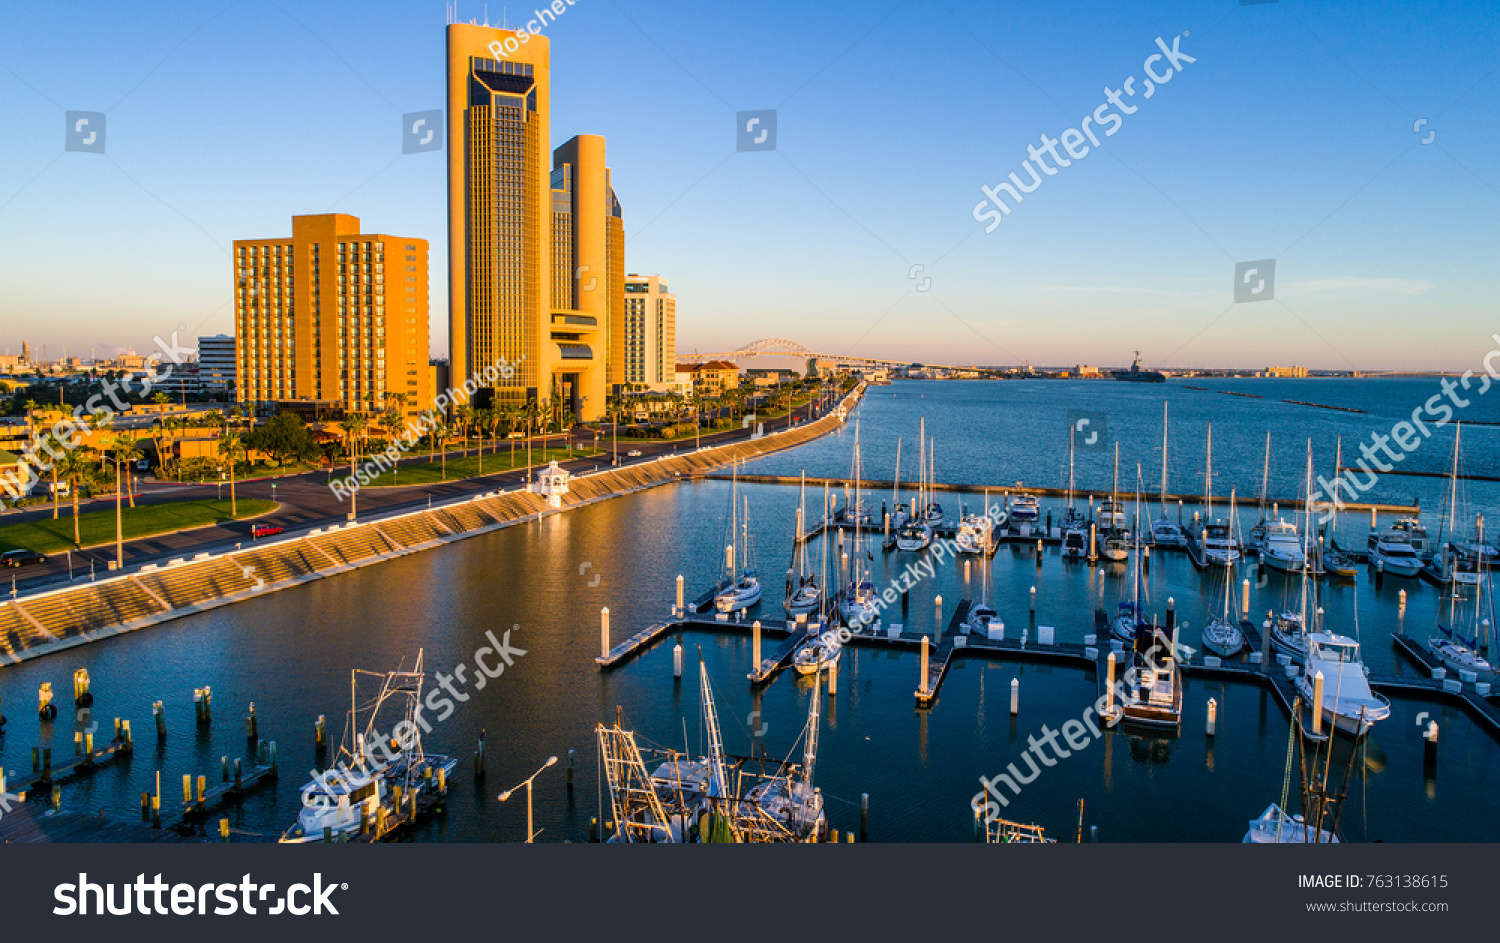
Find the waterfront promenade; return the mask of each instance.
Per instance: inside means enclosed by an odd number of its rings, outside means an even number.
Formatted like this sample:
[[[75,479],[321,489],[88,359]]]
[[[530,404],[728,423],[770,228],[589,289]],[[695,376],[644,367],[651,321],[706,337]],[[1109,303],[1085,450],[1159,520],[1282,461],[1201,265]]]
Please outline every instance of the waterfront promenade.
[[[179,554],[160,554],[101,580],[38,590],[0,601],[0,665],[15,663],[303,583],[577,507],[702,474],[721,466],[800,445],[837,429],[864,392],[861,385],[822,418],[755,438],[746,434],[679,455],[662,450],[635,463],[596,471],[594,461],[572,462],[570,489],[555,508],[525,485],[506,491],[498,479],[483,479],[437,501],[412,509],[409,495],[380,509],[378,501],[367,502],[359,522],[343,522],[342,517],[326,516],[318,526],[305,527],[280,539],[199,549],[191,544]]]

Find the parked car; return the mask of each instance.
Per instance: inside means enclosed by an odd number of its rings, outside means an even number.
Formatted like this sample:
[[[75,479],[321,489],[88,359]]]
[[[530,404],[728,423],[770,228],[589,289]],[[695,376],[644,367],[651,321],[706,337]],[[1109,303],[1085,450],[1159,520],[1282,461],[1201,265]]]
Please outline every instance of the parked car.
[[[254,524],[251,529],[251,537],[257,539],[263,537],[275,536],[284,533],[284,528],[280,526],[266,523]]]
[[[0,554],[0,566],[15,568],[27,565],[45,563],[47,559],[46,555],[29,549],[17,549]]]
[[[637,449],[632,449],[626,453],[628,457],[633,458],[637,457],[641,457],[643,453]]]

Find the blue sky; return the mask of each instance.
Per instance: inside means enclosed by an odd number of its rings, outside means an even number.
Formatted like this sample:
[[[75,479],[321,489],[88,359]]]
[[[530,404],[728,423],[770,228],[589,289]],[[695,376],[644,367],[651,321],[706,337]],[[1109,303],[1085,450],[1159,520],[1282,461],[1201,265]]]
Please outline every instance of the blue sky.
[[[759,337],[786,336],[823,351],[960,363],[1123,363],[1138,347],[1149,364],[1444,369],[1473,367],[1493,343],[1500,208],[1500,20],[1492,3],[1211,2],[1003,4],[986,2],[701,4],[634,0],[578,0],[547,32],[553,44],[553,145],[577,133],[604,134],[625,215],[628,271],[666,275],[679,299],[679,350],[725,351]],[[184,324],[190,334],[230,331],[230,241],[289,233],[291,214],[335,210],[360,216],[368,230],[422,236],[433,243],[433,353],[446,353],[445,171],[441,153],[400,155],[400,114],[442,106],[444,3],[240,2],[10,5],[0,20],[0,350],[46,343],[49,356],[148,348],[152,336]],[[1148,100],[1090,155],[1048,178],[991,233],[971,215],[981,189],[1021,169],[1027,146],[1076,126],[1165,42],[1185,32],[1179,48],[1196,58]],[[1276,259],[1275,299],[1235,305],[1232,290],[1236,261]],[[65,110],[107,113],[106,154],[64,152]],[[777,108],[777,150],[736,153],[736,111]],[[531,6],[490,4],[490,23],[529,17]],[[460,18],[485,20],[483,4],[463,3]]]

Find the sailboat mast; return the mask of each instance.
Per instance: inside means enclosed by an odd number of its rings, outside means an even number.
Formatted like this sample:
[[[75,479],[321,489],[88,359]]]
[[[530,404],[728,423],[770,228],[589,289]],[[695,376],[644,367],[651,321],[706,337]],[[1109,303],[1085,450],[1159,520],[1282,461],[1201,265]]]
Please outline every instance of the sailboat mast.
[[[1260,494],[1260,514],[1263,521],[1267,519],[1266,513],[1269,469],[1269,457],[1271,441],[1271,435],[1268,429],[1266,436],[1266,440],[1264,453],[1262,482]]]
[[[1232,558],[1225,565],[1225,578],[1223,616],[1225,622],[1229,622],[1229,615],[1230,597],[1232,596],[1234,561]],[[1236,529],[1236,489],[1231,489],[1229,523],[1231,535],[1237,536]]]
[[[1212,426],[1209,422],[1207,429],[1205,484],[1206,494],[1206,510],[1205,514],[1206,520],[1212,520],[1212,498],[1213,494],[1212,481]]]
[[[1070,424],[1069,433],[1069,464],[1068,487],[1068,508],[1070,513],[1074,510],[1075,470],[1075,437],[1076,427]]]
[[[1163,418],[1163,434],[1161,454],[1161,466],[1162,470],[1161,479],[1160,502],[1163,513],[1165,515],[1168,485],[1168,403],[1164,401]]]
[[[898,447],[895,465],[895,473],[893,485],[892,506],[891,512],[894,514],[899,505],[900,466],[901,462],[902,440],[898,436]]]

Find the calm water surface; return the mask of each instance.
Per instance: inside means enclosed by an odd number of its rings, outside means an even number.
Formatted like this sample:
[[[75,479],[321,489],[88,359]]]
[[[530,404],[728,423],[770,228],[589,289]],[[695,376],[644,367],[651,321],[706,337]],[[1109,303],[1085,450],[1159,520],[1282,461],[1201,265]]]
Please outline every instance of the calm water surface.
[[[313,755],[312,721],[325,713],[335,732],[347,707],[350,667],[384,670],[424,648],[429,672],[471,662],[488,629],[511,636],[528,653],[436,727],[426,746],[463,757],[448,814],[415,835],[418,840],[518,841],[524,838],[525,809],[494,799],[553,756],[576,750],[575,789],[566,790],[563,763],[536,779],[540,841],[585,840],[600,799],[593,727],[617,713],[649,744],[700,751],[699,692],[693,676],[674,682],[670,638],[611,674],[596,672],[600,607],[610,607],[615,641],[667,613],[679,572],[693,595],[713,579],[724,541],[728,485],[704,482],[657,489],[299,587],[0,671],[0,695],[10,722],[0,752],[7,769],[26,771],[32,745],[50,740],[59,754],[71,753],[72,719],[40,726],[29,706],[41,680],[65,692],[72,669],[84,665],[93,675],[97,718],[132,717],[140,746],[132,761],[64,786],[64,804],[131,818],[159,768],[171,799],[184,773],[216,773],[221,755],[243,755],[245,705],[254,700],[263,737],[279,741],[284,775],[228,813],[241,838],[270,840],[292,821]],[[1270,381],[1253,382],[1267,400],[1111,383],[911,383],[875,389],[859,413],[870,473],[888,477],[897,433],[914,440],[920,415],[938,440],[938,475],[947,481],[1052,483],[1065,456],[1067,408],[1101,409],[1151,479],[1163,396],[1173,402],[1172,487],[1187,491],[1202,457],[1201,433],[1212,418],[1219,480],[1258,490],[1262,443],[1269,424],[1275,457],[1299,455],[1311,433],[1321,463],[1331,465],[1330,432],[1351,441],[1429,395],[1427,381],[1283,381],[1274,397],[1367,407],[1364,416],[1273,403]],[[818,772],[834,828],[858,827],[858,795],[870,793],[872,841],[967,840],[977,776],[1002,772],[1044,724],[1058,729],[1095,698],[1096,682],[1087,670],[974,660],[956,662],[934,710],[915,710],[916,656],[855,647],[846,653],[837,696],[825,706]],[[1102,840],[1239,840],[1249,820],[1282,796],[1288,729],[1278,705],[1256,686],[1189,680],[1181,737],[1154,741],[1112,733],[1050,768],[1006,812],[1071,839],[1080,798]],[[1495,743],[1455,708],[1400,697],[1357,761],[1343,828],[1351,840],[1496,841],[1500,828],[1483,814],[1500,759]],[[943,567],[888,618],[931,633],[936,593],[947,601],[985,594],[1011,625],[1025,626],[1029,589],[1037,586],[1040,620],[1071,641],[1090,631],[1095,606],[1112,607],[1129,587],[1125,568],[1065,565],[1050,552],[1038,570],[1031,550],[1003,548],[987,582],[979,567]],[[729,751],[750,752],[754,710],[771,754],[799,756],[811,685],[787,672],[759,693],[744,678],[751,658],[749,637],[689,631],[680,637],[691,668],[700,652],[713,681]],[[1425,637],[1441,605],[1434,587],[1389,579],[1380,591],[1363,578],[1353,585],[1324,587],[1329,623],[1362,639],[1367,661],[1378,675],[1413,674],[1391,647],[1399,588],[1409,589],[1406,630]],[[793,487],[748,486],[755,556],[768,580],[762,613],[778,614],[797,496]],[[1154,609],[1173,597],[1191,644],[1217,589],[1182,557],[1161,553],[1150,568],[1149,591]],[[754,463],[750,471],[844,475],[848,469],[851,433]],[[1424,777],[1416,716],[1423,711],[1443,727],[1442,754],[1435,782]],[[1467,470],[1495,474],[1494,430],[1465,431]],[[1255,612],[1295,602],[1296,588],[1275,575],[1252,592]],[[191,690],[206,683],[214,689],[215,724],[203,732],[192,727]],[[1392,487],[1421,495],[1426,508],[1443,503],[1444,482],[1405,478]],[[1438,433],[1411,462],[1445,468],[1452,433]],[[481,728],[489,735],[488,777],[476,784],[467,764]],[[875,550],[876,583],[893,577],[913,557]],[[170,735],[158,749],[151,732],[150,703],[166,701]],[[1275,465],[1272,493],[1292,494],[1298,470]],[[1211,696],[1220,703],[1217,738],[1204,737],[1205,704]],[[1022,710],[1016,723],[1008,715],[1009,681],[1020,677]],[[1087,480],[1108,484],[1108,458],[1090,457]],[[1496,504],[1494,492],[1471,486],[1470,506]]]

